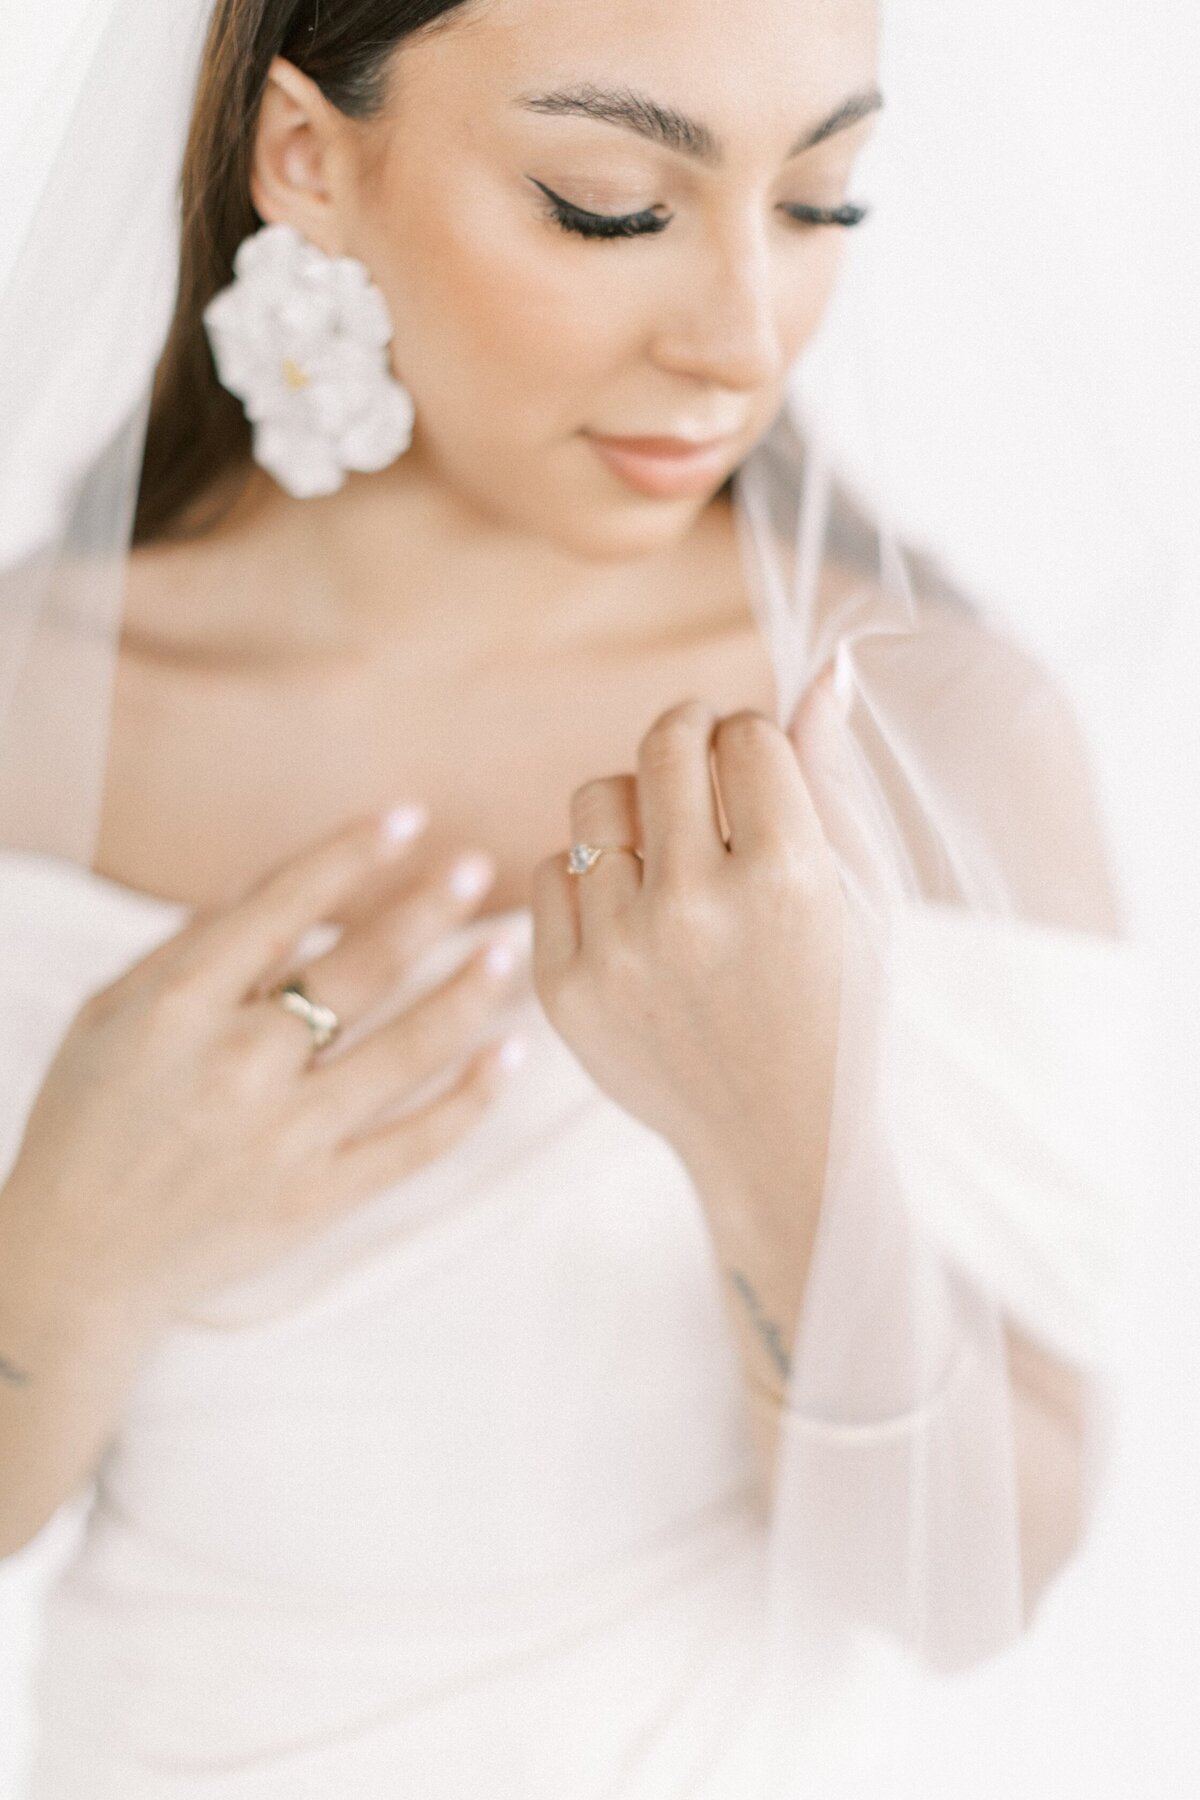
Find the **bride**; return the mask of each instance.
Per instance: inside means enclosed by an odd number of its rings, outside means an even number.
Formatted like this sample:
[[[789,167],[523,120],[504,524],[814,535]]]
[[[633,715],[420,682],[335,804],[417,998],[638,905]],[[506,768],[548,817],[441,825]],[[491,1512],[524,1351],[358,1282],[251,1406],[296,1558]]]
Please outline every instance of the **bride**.
[[[556,0],[221,0],[212,8],[185,158],[178,294],[148,410],[91,867],[53,853],[51,808],[11,801],[2,900],[12,1162],[0,1202],[0,1550],[11,1555],[94,1481],[85,1537],[48,1602],[35,1799],[420,1793],[424,1798],[791,1793],[852,1710],[827,1631],[952,1668],[1012,1641],[1083,1528],[1086,1336],[963,1246],[970,1233],[912,1217],[882,1119],[888,920],[919,899],[950,921],[1111,938],[1119,919],[1075,723],[1045,674],[919,558],[894,559],[802,434],[789,384],[826,311],[847,237],[865,216],[853,175],[882,104],[873,0],[689,0],[588,9]],[[749,1727],[782,1669],[792,1680],[747,1787]]]

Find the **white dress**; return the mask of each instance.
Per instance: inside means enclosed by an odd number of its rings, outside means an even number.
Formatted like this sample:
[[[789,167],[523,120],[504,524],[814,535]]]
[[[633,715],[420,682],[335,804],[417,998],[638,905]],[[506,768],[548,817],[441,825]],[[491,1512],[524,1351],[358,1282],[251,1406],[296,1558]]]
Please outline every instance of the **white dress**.
[[[769,1584],[767,1526],[743,1385],[713,1251],[690,1178],[669,1146],[605,1096],[552,1028],[529,985],[496,1024],[526,1031],[531,1053],[481,1124],[441,1160],[362,1207],[263,1276],[211,1296],[148,1351],[101,1469],[85,1531],[48,1597],[36,1691],[37,1756],[27,1800],[711,1800],[766,1800],[741,1760],[760,1701]],[[1075,1180],[1077,1147],[1095,1144],[1091,1120],[1044,1169],[1004,1136],[1005,1119],[1047,1111],[1045,996],[1061,977],[1063,1026],[1082,1021],[1105,964],[1095,943],[923,908],[897,957],[901,1044],[894,1134],[903,1188],[927,1210],[960,1263],[1071,1352],[1077,1339],[1062,1325],[1086,1280],[1098,1171]],[[45,855],[0,853],[0,1153],[9,1157],[56,1046],[82,1000],[181,927],[187,912]],[[805,623],[772,584],[752,589],[785,711],[811,675]],[[492,924],[475,922],[443,941],[413,976],[412,993],[449,972]],[[963,1032],[962,999],[989,992],[1001,997]],[[943,1100],[953,1091],[966,1136],[945,1133]],[[506,916],[532,940],[530,912]],[[820,1700],[837,1719],[837,1683]]]
[[[506,1018],[531,1033],[531,1054],[485,1121],[448,1156],[365,1206],[264,1277],[226,1289],[148,1354],[99,1477],[86,1535],[49,1598],[37,1706],[41,1742],[31,1794],[38,1800],[416,1796],[426,1800],[673,1795],[712,1762],[753,1686],[762,1526],[745,1404],[708,1241],[690,1179],[668,1145],[603,1096],[551,1027],[530,987]],[[178,928],[186,913],[48,857],[3,858],[3,1065],[31,1091],[81,999]],[[421,976],[447,971],[482,931],[477,921],[438,946]],[[509,916],[532,937],[530,914]]]
[[[212,1296],[148,1352],[99,1475],[85,1533],[48,1597],[36,1698],[38,1749],[29,1800],[284,1800],[381,1799],[598,1800],[721,1794],[719,1766],[754,1701],[761,1644],[765,1523],[745,1395],[709,1239],[690,1177],[668,1144],[605,1097],[549,1023],[528,978],[495,1028],[523,1028],[531,1052],[488,1115],[450,1154],[358,1210],[265,1275]],[[50,856],[0,854],[0,1048],[8,1155],[62,1033],[84,999],[181,927],[188,912]],[[428,956],[400,1000],[447,974],[496,920],[455,931]],[[795,624],[767,602],[758,619],[781,681],[795,679]],[[531,945],[533,915],[523,908],[504,918]]]

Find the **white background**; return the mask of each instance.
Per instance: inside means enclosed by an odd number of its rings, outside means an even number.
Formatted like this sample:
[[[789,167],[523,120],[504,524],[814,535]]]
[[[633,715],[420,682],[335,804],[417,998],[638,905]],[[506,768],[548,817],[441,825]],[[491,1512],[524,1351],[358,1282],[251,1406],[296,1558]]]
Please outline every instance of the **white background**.
[[[1197,815],[1193,694],[1198,684],[1200,417],[1197,332],[1200,152],[1195,123],[1200,34],[1194,0],[1158,0],[1152,8],[1114,0],[894,1],[884,70],[890,110],[861,187],[877,214],[855,249],[842,301],[812,361],[810,388],[851,468],[886,495],[913,533],[935,545],[1025,634],[1071,664],[1082,691],[1123,727],[1106,733],[1103,778],[1112,814],[1141,853],[1134,866],[1138,918],[1163,954],[1178,1092],[1163,1098],[1163,1165],[1146,1176],[1161,1232],[1177,1238],[1196,1173],[1170,1107],[1200,1106],[1184,1085],[1200,1060],[1185,970],[1196,891],[1191,846]],[[1197,1249],[1186,1231],[1169,1260],[1152,1255],[1130,1324],[1129,1415],[1116,1486],[1087,1582],[1066,1583],[1025,1659],[981,1684],[1024,1729],[975,1734],[965,1714],[944,1750],[959,1774],[955,1794],[1078,1800],[1152,1792],[1162,1800],[1200,1791],[1198,1763],[1185,1764],[1185,1740],[1196,1702],[1176,1682],[1199,1667],[1191,1620],[1200,1609],[1200,1563],[1176,1516],[1198,1517],[1185,1484],[1200,1460],[1196,1346],[1189,1335]],[[52,126],[86,44],[76,33],[81,1],[6,0],[0,90],[0,164],[11,178],[38,161],[38,131]],[[21,1688],[38,1579],[71,1530],[68,1523],[0,1578],[0,1800],[9,1800],[26,1726]],[[16,178],[0,183],[0,273],[20,236]],[[1110,1733],[1085,1725],[1099,1705]],[[880,422],[888,452],[880,475]]]

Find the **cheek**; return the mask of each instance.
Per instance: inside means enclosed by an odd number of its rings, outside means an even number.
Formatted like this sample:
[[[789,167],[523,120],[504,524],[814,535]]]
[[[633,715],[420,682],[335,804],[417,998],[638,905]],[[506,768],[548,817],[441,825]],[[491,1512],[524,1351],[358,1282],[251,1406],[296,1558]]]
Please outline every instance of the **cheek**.
[[[808,346],[820,328],[836,288],[847,250],[846,233],[832,230],[824,233],[808,253],[788,289],[787,316],[784,339],[791,360],[797,359]]]
[[[565,259],[553,240],[487,216],[472,219],[416,216],[406,228],[404,245],[388,244],[380,283],[389,301],[396,330],[394,360],[428,414],[470,411],[476,431],[508,436],[523,423],[532,430],[548,424],[573,429],[586,422],[588,397],[622,364],[638,336],[626,326],[630,299],[609,270],[576,258]]]

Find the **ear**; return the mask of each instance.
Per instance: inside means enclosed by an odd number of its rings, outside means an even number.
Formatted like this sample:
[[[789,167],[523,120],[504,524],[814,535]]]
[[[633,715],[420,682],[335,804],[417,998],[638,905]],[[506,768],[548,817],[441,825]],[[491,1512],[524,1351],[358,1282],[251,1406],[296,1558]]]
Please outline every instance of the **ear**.
[[[317,84],[284,59],[276,57],[271,65],[257,123],[250,187],[253,206],[265,224],[287,223],[295,227],[303,236],[330,255],[344,255],[340,211],[337,200],[346,120],[326,99]]]

